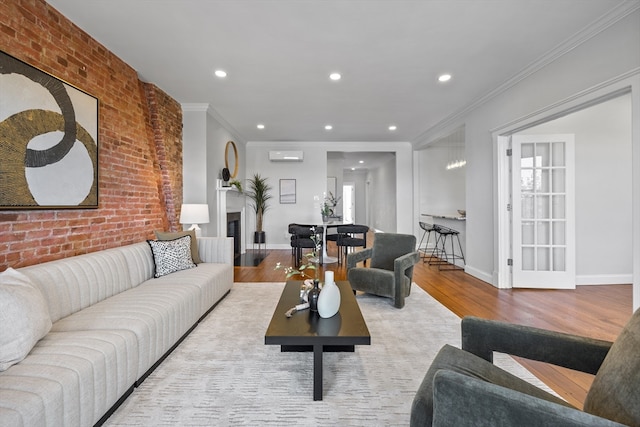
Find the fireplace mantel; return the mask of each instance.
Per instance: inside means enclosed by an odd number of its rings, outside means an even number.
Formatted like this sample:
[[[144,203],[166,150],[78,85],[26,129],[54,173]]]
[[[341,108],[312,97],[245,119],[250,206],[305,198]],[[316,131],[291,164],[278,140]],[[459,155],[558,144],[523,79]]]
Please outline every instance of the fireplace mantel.
[[[245,229],[245,207],[228,207],[228,196],[230,192],[234,194],[240,194],[235,187],[222,187],[222,180],[218,179],[216,187],[216,194],[217,198],[216,202],[216,228],[217,236],[227,236],[227,212],[240,212],[241,216],[241,226],[244,231]],[[246,253],[246,244],[244,235],[241,240],[241,253]]]

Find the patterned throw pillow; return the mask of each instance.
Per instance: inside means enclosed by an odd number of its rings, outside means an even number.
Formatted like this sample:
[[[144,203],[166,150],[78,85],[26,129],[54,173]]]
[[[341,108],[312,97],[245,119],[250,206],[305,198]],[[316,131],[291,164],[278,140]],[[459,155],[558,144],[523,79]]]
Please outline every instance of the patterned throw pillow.
[[[155,231],[155,235],[157,240],[173,240],[180,237],[187,235],[191,235],[191,251],[192,259],[195,264],[199,264],[203,262],[199,256],[197,239],[196,235],[195,230],[185,230],[187,231],[175,232],[171,232]]]
[[[191,236],[187,235],[173,240],[147,240],[152,250],[155,266],[155,272],[154,276],[156,278],[178,271],[191,268],[196,267],[191,255]]]

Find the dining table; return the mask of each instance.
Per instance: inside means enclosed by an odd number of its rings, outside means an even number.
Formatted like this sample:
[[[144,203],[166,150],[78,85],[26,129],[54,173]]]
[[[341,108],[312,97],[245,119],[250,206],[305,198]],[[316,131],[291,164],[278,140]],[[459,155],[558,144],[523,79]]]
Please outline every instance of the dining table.
[[[327,236],[329,228],[335,228],[341,225],[352,225],[352,222],[346,222],[341,219],[329,217],[327,220],[323,220],[322,225],[324,229],[323,235],[322,256],[322,265],[326,264],[337,263],[338,259],[337,257],[329,256],[327,252]],[[321,261],[316,259],[316,263]]]

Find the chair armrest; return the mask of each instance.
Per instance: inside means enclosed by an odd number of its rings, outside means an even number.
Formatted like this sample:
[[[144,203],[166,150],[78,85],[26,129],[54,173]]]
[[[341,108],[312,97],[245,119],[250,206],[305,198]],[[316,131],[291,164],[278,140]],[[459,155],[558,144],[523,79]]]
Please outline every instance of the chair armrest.
[[[486,426],[608,426],[621,426],[623,425],[573,408],[548,401],[506,388],[453,371],[439,370],[434,377],[433,398],[433,426],[455,426],[459,427]]]
[[[415,265],[419,260],[419,255],[417,251],[403,255],[399,257],[394,260],[394,264],[395,284],[402,284],[402,276],[405,275],[407,270]]]
[[[233,238],[225,237],[198,237],[197,240],[199,254],[203,262],[210,263],[224,263],[233,265],[234,261],[233,246]]]
[[[415,251],[410,253],[403,255],[399,257],[394,260],[394,270],[397,274],[399,272],[403,275],[407,269],[415,265],[419,260],[419,255],[417,251]]]
[[[372,254],[372,248],[368,248],[357,252],[349,253],[347,257],[347,271],[352,268],[356,267],[357,264],[371,258]]]
[[[404,307],[405,290],[403,286],[403,276],[405,276],[407,270],[415,265],[418,261],[420,259],[417,251],[400,256],[394,260],[394,276],[395,286],[394,290],[395,294],[394,299],[394,303],[395,307],[400,308]],[[412,277],[406,276],[410,279]]]
[[[544,362],[592,374],[596,374],[612,344],[611,342],[584,337],[542,329],[473,317],[465,317],[462,321],[462,348],[488,361],[493,362],[493,352],[498,352]]]

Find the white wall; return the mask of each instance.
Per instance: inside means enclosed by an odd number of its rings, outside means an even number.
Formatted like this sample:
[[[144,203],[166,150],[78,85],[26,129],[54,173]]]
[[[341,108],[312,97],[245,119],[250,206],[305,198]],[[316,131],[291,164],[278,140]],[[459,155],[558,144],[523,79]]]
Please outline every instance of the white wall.
[[[199,204],[207,202],[207,180],[202,178],[207,176],[207,158],[201,154],[206,152],[207,140],[206,115],[206,105],[199,104],[197,105],[190,104],[182,106],[183,110],[183,203],[197,203]]]
[[[238,171],[235,179],[242,182],[244,178],[243,174],[246,155],[245,144],[237,138],[210,114],[207,114],[206,118],[207,128],[207,147],[206,151],[207,167],[207,173],[206,177],[207,187],[207,200],[209,204],[210,212],[210,222],[207,227],[203,227],[203,235],[208,236],[217,236],[217,203],[216,184],[217,180],[222,178],[222,170],[225,166],[225,151],[227,142],[232,140],[235,144],[238,152]],[[227,201],[227,212],[236,212],[241,210],[245,205],[245,198],[236,192],[231,191],[226,193]],[[234,164],[229,164],[229,168],[231,173],[233,172]],[[242,233],[246,235],[246,230],[242,227]],[[229,163],[232,156],[230,155]]]
[[[631,96],[627,94],[535,127],[524,130],[521,134],[546,134],[575,133],[576,187],[576,266],[577,284],[617,284],[631,283],[632,279],[632,227]]]
[[[471,111],[438,128],[434,128],[429,135],[425,135],[425,143],[436,140],[446,128],[465,126],[467,163],[466,167],[467,251],[467,272],[493,284],[498,271],[496,230],[498,206],[494,200],[495,187],[496,156],[492,132],[532,120],[536,117],[578,97],[584,92],[618,88],[620,84],[631,84],[637,82],[640,63],[640,11],[634,12],[613,25],[594,35],[583,43],[568,49],[564,55],[554,59],[550,58],[548,63]],[[637,300],[636,307],[640,302],[640,287],[638,266],[634,266],[634,296]],[[640,258],[638,238],[640,233],[634,232],[635,260]],[[635,174],[633,195],[638,195],[640,174]],[[640,150],[640,136],[634,132],[633,143],[636,150]],[[640,114],[634,112],[634,128],[638,128],[637,121]],[[634,230],[640,228],[640,220],[634,219]],[[634,218],[640,217],[636,211]],[[636,162],[634,169],[640,167]]]
[[[384,181],[379,189],[386,211],[380,214],[379,220],[388,231],[411,233],[413,205],[412,198],[412,151],[410,143],[348,142],[279,142],[251,141],[247,144],[246,176],[251,176],[256,172],[268,178],[273,190],[273,198],[269,209],[264,218],[264,227],[267,237],[267,248],[289,248],[289,238],[287,227],[289,223],[321,223],[320,207],[326,190],[327,164],[327,151],[342,151],[395,152],[398,166],[393,177],[382,174],[377,179]],[[296,179],[297,204],[279,204],[279,179]],[[290,149],[302,150],[304,154],[304,162],[269,162],[267,153],[272,150],[286,150]],[[247,231],[255,230],[255,218],[252,212],[247,212]],[[398,212],[394,222],[388,213],[395,210]],[[396,203],[390,206],[388,201],[396,199]],[[251,240],[252,234],[247,233],[247,238]],[[247,239],[249,249],[252,242]],[[400,199],[405,202],[399,207]]]
[[[332,160],[331,156],[327,156],[327,177],[336,177],[336,190],[333,195],[337,198],[341,198],[340,201],[336,207],[334,213],[336,215],[342,215],[343,200],[342,199],[343,193],[342,189],[344,180],[343,175],[343,160]],[[327,192],[334,191],[331,189],[327,189]]]
[[[451,158],[449,148],[442,146],[429,146],[428,148],[415,152],[419,166],[419,174],[420,214],[451,215],[457,215],[457,210],[465,209],[466,203],[465,178],[466,174],[466,167],[451,169],[445,169]]]
[[[369,215],[368,225],[375,230],[386,232],[396,232],[397,228],[397,212],[408,207],[400,203],[396,195],[396,163],[395,158],[391,158],[386,163],[368,171],[366,184],[368,188],[366,192],[368,199],[366,202]]]
[[[216,213],[216,180],[221,178],[221,172],[225,165],[224,153],[227,141],[234,141],[238,151],[239,163],[238,180],[244,180],[245,143],[235,136],[212,116],[208,104],[183,104],[183,203],[205,203],[209,204],[210,220],[209,224],[201,224],[202,236],[216,236]],[[228,208],[241,209],[244,205],[244,198],[231,192],[228,196]]]

